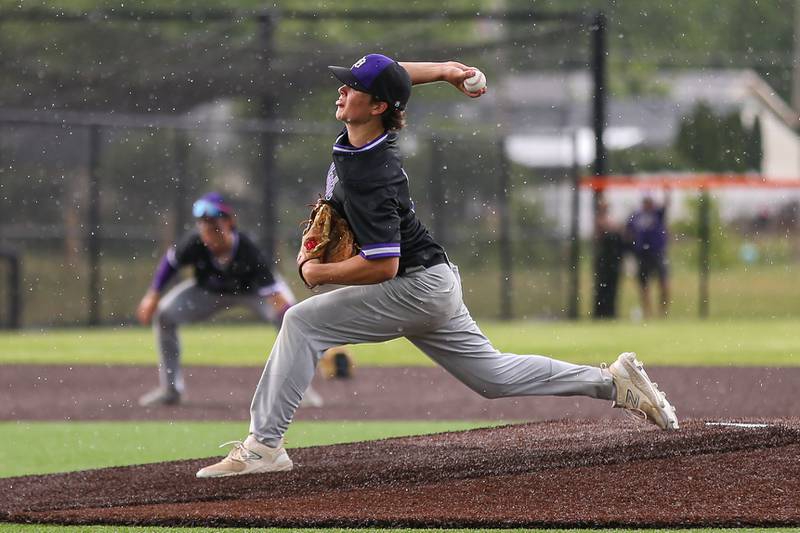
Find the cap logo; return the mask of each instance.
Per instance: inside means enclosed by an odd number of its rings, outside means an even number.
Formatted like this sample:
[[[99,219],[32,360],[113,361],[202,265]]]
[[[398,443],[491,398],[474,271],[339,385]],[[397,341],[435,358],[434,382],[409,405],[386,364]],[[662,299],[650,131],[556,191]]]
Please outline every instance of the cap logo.
[[[342,67],[331,67],[336,78],[343,83],[357,90],[370,94],[377,99],[388,103],[391,108],[398,109],[403,109],[410,94],[411,85],[408,74],[400,65],[390,58],[380,54],[367,54],[356,61],[348,71]]]

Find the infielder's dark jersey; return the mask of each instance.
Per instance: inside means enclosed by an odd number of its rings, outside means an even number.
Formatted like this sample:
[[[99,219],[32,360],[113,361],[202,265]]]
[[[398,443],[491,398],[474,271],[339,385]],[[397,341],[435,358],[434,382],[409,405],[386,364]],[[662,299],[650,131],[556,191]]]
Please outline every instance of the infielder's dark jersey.
[[[270,267],[270,263],[247,235],[236,231],[232,259],[225,264],[220,264],[210,251],[203,243],[197,230],[191,230],[176,245],[168,251],[165,258],[168,268],[159,269],[154,280],[154,286],[160,290],[175,271],[184,266],[192,266],[198,287],[214,292],[234,294],[258,293],[262,295],[274,293],[276,282]]]
[[[350,145],[345,129],[337,138],[333,148],[333,162],[328,172],[325,196],[348,221],[364,258],[371,259],[390,257],[399,257],[399,274],[414,266],[431,266],[445,261],[444,249],[437,244],[416,216],[410,194],[408,177],[403,168],[397,142],[397,132],[387,132],[363,147],[357,148]]]

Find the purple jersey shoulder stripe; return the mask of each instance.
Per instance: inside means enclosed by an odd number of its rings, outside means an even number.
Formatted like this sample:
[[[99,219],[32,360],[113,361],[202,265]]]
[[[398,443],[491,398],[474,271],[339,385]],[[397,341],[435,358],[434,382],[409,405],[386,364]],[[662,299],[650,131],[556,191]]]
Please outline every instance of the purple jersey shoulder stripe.
[[[401,255],[398,249],[396,252],[374,253],[367,255],[362,251],[360,255],[366,259],[369,260],[382,258],[395,257],[400,257]]]
[[[360,148],[355,148],[351,146],[347,146],[338,144],[339,141],[342,137],[337,138],[336,142],[333,146],[333,152],[339,152],[354,153],[363,152],[369,150],[373,148],[385,140],[389,135],[388,131],[382,135],[369,143]]]
[[[363,246],[360,255],[367,259],[372,259],[390,257],[398,257],[401,255],[400,248],[400,243],[383,243],[381,244],[372,244]]]
[[[370,244],[364,245],[363,244],[362,249],[370,250],[378,248],[392,247],[396,247],[398,248],[400,247],[400,243],[377,243],[375,244]]]
[[[176,255],[176,249],[174,245],[166,253],[165,257],[168,262],[170,266],[177,270],[179,266]]]

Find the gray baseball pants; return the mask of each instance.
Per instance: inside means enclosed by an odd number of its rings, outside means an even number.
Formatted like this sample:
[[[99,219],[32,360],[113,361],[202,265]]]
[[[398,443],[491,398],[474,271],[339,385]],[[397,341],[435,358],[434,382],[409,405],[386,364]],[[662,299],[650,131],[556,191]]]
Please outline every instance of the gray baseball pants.
[[[153,322],[153,327],[160,356],[159,375],[161,386],[183,392],[185,387],[180,364],[180,342],[178,334],[178,325],[206,320],[217,313],[235,307],[243,306],[250,309],[264,320],[276,323],[278,318],[276,311],[266,298],[257,294],[226,294],[210,292],[198,287],[194,279],[187,279],[174,287],[160,300]],[[276,290],[280,291],[290,304],[295,302],[291,292],[282,280],[277,280]]]
[[[537,355],[520,355],[498,352],[481,332],[463,303],[461,283],[457,267],[442,263],[427,269],[422,268],[379,284],[345,287],[311,297],[294,306],[287,312],[252,401],[250,433],[268,446],[276,446],[287,429],[302,398],[314,375],[316,365],[325,350],[337,345],[382,342],[404,336],[423,352],[470,388],[487,398],[532,395],[586,396],[611,400],[614,392],[612,379],[609,373],[596,367],[576,365]]]

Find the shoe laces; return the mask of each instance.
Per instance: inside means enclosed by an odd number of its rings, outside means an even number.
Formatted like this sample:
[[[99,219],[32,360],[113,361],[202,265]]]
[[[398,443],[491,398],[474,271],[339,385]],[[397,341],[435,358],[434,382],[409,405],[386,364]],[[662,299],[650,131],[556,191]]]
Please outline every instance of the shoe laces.
[[[628,418],[638,423],[648,422],[648,418],[646,413],[642,410],[638,408],[626,408],[622,411]]]
[[[624,413],[628,418],[637,422],[637,423],[650,422],[656,422],[655,420],[648,416],[646,412],[640,408],[636,407],[631,407],[625,406]],[[657,383],[651,382],[653,387],[657,393],[667,405],[671,406],[673,415],[676,416],[676,410],[666,399],[666,394],[658,389]]]
[[[233,440],[235,441],[229,441],[220,445],[220,448],[230,445],[234,445],[233,449],[229,452],[227,457],[231,460],[239,462],[245,462],[252,459],[259,459],[262,457],[247,449],[244,445],[244,441]]]

